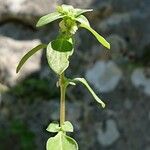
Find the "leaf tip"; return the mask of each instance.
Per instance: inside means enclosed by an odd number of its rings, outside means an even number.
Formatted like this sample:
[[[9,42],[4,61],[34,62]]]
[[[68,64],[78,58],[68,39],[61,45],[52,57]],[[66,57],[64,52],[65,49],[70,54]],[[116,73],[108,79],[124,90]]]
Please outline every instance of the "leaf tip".
[[[17,65],[16,71],[16,75],[19,71],[19,67]]]
[[[105,108],[106,107],[105,103],[102,103],[102,108]]]
[[[110,50],[111,47],[109,43],[108,44],[107,48]]]
[[[39,22],[37,22],[36,27],[39,28],[40,27]]]

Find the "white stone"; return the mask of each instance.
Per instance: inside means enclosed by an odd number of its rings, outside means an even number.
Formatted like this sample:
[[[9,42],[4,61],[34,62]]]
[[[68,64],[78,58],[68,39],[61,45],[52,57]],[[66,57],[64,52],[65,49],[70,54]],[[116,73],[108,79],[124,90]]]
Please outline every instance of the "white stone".
[[[106,123],[106,131],[104,131],[101,129],[98,130],[98,140],[102,146],[106,147],[111,145],[119,139],[120,135],[120,134],[117,128],[116,122],[114,120],[110,119],[111,120],[107,120]]]
[[[31,49],[41,43],[39,42],[41,41],[34,39],[36,40],[26,41],[21,41],[12,39],[7,37],[2,37],[1,35],[0,40],[0,81],[1,81],[7,85],[8,85],[12,86],[16,84],[18,80],[20,80],[25,77],[34,72],[39,70],[41,66],[40,64],[42,51],[37,52],[34,56],[27,61],[18,74],[16,74],[16,68],[19,62],[24,55],[25,54]]]
[[[110,92],[114,90],[117,86],[122,77],[122,73],[121,71],[115,63],[111,61],[106,62],[104,61],[98,61],[93,67],[88,70],[87,69],[86,76],[87,80],[92,84],[93,84],[98,91],[103,92]]]
[[[137,88],[143,87],[141,88],[143,88],[143,92],[148,95],[150,96],[150,79],[148,76],[147,78],[144,72],[144,69],[140,68],[139,68],[135,70],[134,70],[131,76],[131,80],[133,85]]]

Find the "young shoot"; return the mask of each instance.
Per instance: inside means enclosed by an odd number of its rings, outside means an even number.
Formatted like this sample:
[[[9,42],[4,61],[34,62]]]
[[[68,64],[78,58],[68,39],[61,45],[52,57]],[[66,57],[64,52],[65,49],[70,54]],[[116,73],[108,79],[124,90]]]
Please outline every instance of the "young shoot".
[[[87,18],[83,15],[84,13],[94,11],[91,9],[84,9],[74,8],[74,7],[70,5],[62,5],[57,7],[55,12],[51,13],[40,18],[36,26],[39,27],[43,26],[52,22],[56,20],[60,20],[59,25],[59,32],[56,38],[51,40],[48,44],[41,44],[37,46],[32,49],[22,58],[17,67],[16,72],[18,73],[27,60],[34,54],[38,51],[46,48],[46,54],[48,63],[51,69],[55,72],[58,77],[58,85],[60,89],[60,123],[56,122],[50,123],[50,124],[47,129],[48,132],[56,133],[56,136],[48,139],[46,147],[47,150],[78,150],[78,145],[76,141],[72,138],[67,135],[67,132],[73,132],[73,126],[70,122],[65,120],[65,95],[68,85],[75,85],[79,82],[83,84],[89,91],[92,95],[95,100],[104,108],[105,104],[95,93],[84,78],[79,78],[71,79],[65,76],[65,72],[66,70],[69,66],[69,58],[73,55],[74,51],[74,43],[75,41],[73,39],[75,34],[78,30],[79,28],[83,28],[87,30],[92,33],[95,38],[105,47],[110,50],[110,44],[98,33],[91,27],[90,23]]]

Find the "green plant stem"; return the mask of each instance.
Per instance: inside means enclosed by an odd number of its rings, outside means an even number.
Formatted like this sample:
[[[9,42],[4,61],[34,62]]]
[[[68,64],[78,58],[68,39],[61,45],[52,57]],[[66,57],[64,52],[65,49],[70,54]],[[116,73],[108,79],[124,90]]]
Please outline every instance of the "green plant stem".
[[[60,95],[61,93],[60,102],[60,126],[62,126],[64,124],[65,120],[65,99],[66,87],[65,83],[64,72],[61,76],[60,74]]]

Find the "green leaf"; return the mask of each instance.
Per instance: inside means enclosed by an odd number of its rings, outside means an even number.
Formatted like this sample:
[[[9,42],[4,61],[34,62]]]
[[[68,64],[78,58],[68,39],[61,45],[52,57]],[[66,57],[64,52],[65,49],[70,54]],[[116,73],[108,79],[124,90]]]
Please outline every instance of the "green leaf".
[[[47,47],[47,58],[49,65],[53,71],[59,75],[60,75],[68,68],[69,64],[69,58],[73,53],[73,47],[72,42],[71,42],[68,40],[63,39],[59,39],[49,43]]]
[[[73,126],[69,121],[65,121],[61,128],[62,128],[62,131],[69,132],[73,132]]]
[[[86,87],[93,96],[97,102],[101,104],[103,108],[105,107],[105,103],[98,97],[92,89],[84,78],[76,78],[72,80],[72,81],[76,82],[80,82],[84,85],[86,86]]]
[[[82,27],[90,31],[102,45],[109,49],[110,49],[110,44],[100,35],[94,30],[89,26],[85,24],[81,24],[80,27]]]
[[[55,137],[49,138],[48,142],[47,140],[46,150],[78,150],[78,145],[75,140],[68,136],[64,133],[60,131]]]
[[[16,70],[16,73],[18,73],[21,68],[28,59],[34,54],[41,49],[45,48],[48,46],[45,44],[41,44],[37,46],[31,50],[25,55],[23,57],[19,63]]]
[[[75,20],[82,24],[84,24],[88,26],[90,26],[90,24],[88,20],[85,16],[81,15],[79,17],[75,18]]]
[[[40,27],[52,22],[56,20],[64,17],[64,15],[62,15],[58,12],[55,12],[51,13],[40,18],[36,25],[36,27]]]
[[[72,50],[73,48],[72,42],[71,44],[68,40],[62,39],[57,39],[59,40],[55,40],[51,42],[51,45],[54,51],[55,50],[61,52],[67,52]]]
[[[50,124],[46,130],[49,132],[56,133],[54,132],[59,132],[61,128],[59,127],[59,123],[55,122],[51,123]]]
[[[84,13],[93,11],[93,9],[75,9],[76,15],[76,17],[79,16]]]

